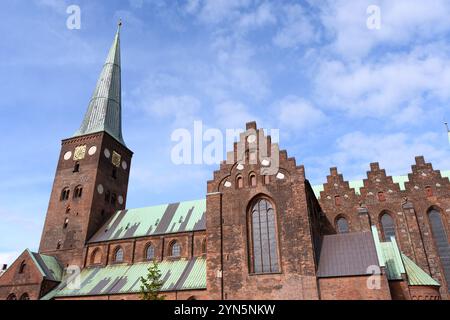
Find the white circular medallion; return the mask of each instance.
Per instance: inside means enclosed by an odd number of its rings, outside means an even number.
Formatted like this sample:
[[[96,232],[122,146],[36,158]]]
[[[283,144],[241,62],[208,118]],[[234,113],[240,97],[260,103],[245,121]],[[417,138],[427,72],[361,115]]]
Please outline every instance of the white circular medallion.
[[[257,138],[256,139],[256,135],[249,135],[247,139],[248,143],[252,143],[256,142]]]
[[[122,161],[122,168],[125,170],[127,170],[128,166],[126,161]]]
[[[99,184],[97,188],[97,190],[99,194],[103,194],[104,190],[104,188],[102,184]]]
[[[92,146],[89,150],[88,153],[91,157],[92,156],[97,152],[97,148],[96,146]]]
[[[264,159],[261,163],[262,166],[266,167],[270,165],[270,160],[268,159]]]
[[[285,179],[285,175],[283,173],[279,172],[276,176],[277,179],[281,180]]]
[[[72,155],[72,153],[73,152],[69,151],[65,153],[64,156],[64,160],[66,160],[66,161],[70,159],[71,159]]]
[[[122,205],[124,203],[124,199],[123,196],[119,196],[118,199],[119,204]]]
[[[109,159],[111,155],[111,151],[110,153],[109,149],[106,148],[104,151],[104,153],[105,157]]]
[[[244,165],[243,164],[239,164],[237,167],[237,170],[242,171],[244,169]]]
[[[231,182],[227,181],[224,183],[224,185],[226,188],[230,188],[232,186]]]

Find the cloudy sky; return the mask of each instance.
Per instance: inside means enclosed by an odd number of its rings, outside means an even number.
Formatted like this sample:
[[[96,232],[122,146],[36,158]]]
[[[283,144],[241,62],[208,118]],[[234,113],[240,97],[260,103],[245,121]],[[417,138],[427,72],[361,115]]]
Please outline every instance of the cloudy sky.
[[[0,122],[2,151],[0,161],[0,263],[7,263],[26,247],[37,251],[62,139],[69,137],[78,129],[114,35],[118,19],[122,17],[123,126],[126,143],[135,153],[132,165],[128,204],[130,208],[205,197],[206,182],[217,166],[195,165],[175,166],[171,160],[171,133],[178,128],[192,129],[194,120],[201,120],[206,128],[242,128],[247,121],[256,120],[261,128],[280,128],[280,145],[301,163],[305,164],[307,176],[313,184],[323,184],[331,166],[337,166],[347,179],[363,179],[371,161],[378,161],[391,174],[407,174],[416,155],[423,155],[439,169],[450,169],[450,150],[443,122],[450,117],[450,2],[446,0],[295,1],[261,0],[81,0],[5,0],[0,3]],[[69,30],[66,26],[67,8],[74,4],[81,8],[81,30]],[[367,9],[372,3],[381,9],[381,29],[369,29]]]

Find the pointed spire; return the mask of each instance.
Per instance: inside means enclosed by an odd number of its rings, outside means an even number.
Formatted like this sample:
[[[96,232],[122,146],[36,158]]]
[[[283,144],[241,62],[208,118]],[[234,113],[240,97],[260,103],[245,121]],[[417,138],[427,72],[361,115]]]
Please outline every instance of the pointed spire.
[[[74,137],[105,131],[113,137],[119,142],[125,146],[122,134],[121,113],[121,68],[120,45],[120,31],[123,21],[119,21],[117,30],[114,41],[108,55],[89,104],[87,112],[80,128],[76,133]]]
[[[450,145],[450,129],[447,122],[444,122],[445,125],[447,130],[448,136],[448,140]]]

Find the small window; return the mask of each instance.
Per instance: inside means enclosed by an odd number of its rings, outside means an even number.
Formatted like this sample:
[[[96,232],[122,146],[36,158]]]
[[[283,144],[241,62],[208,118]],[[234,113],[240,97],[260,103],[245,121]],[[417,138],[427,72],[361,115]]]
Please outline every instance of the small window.
[[[77,173],[80,172],[80,166],[79,162],[76,162],[74,166],[73,173]]]
[[[378,192],[378,199],[381,203],[382,202],[386,201],[385,193],[383,192]]]
[[[111,198],[111,194],[110,191],[107,191],[105,194],[105,202],[108,202],[109,203]]]
[[[57,244],[56,248],[57,250],[61,249],[61,245],[62,247],[61,241],[58,241]]]
[[[71,210],[71,208],[69,204],[66,208],[66,214],[70,214]]]
[[[61,201],[65,201],[69,199],[70,193],[70,189],[67,187],[62,190],[60,199]]]
[[[154,245],[149,244],[146,250],[146,259],[147,261],[151,261],[155,259],[155,250],[153,246]]]
[[[117,199],[117,195],[113,193],[111,196],[111,203],[112,205],[116,205]]]
[[[119,247],[119,248],[116,249],[114,257],[114,262],[119,263],[123,262],[124,258],[124,254],[123,249]]]
[[[77,186],[74,191],[73,199],[74,197],[74,199],[81,198],[82,196],[83,190],[82,186]]]
[[[341,234],[350,232],[349,231],[349,225],[347,219],[343,217],[341,217],[336,220],[336,231]]]
[[[425,189],[427,198],[428,197],[432,197],[433,195],[433,191],[431,187],[429,186],[428,185]]]
[[[249,177],[249,183],[251,187],[255,187],[257,184],[257,179],[255,174],[251,174]]]
[[[112,171],[112,177],[115,179],[117,179],[117,168],[114,167]]]
[[[341,197],[338,195],[336,195],[335,198],[335,205],[337,206],[341,206],[342,202],[341,204]]]
[[[177,241],[176,241],[172,243],[171,248],[171,256],[174,257],[180,257],[181,255],[181,247]]]
[[[6,300],[10,301],[17,300],[17,298],[15,294],[12,294],[8,295],[8,296]]]
[[[265,185],[269,185],[270,183],[270,177],[269,175],[265,175],[264,177],[263,175],[263,180]]]
[[[203,239],[202,244],[202,253],[203,255],[207,253],[207,244],[206,239]]]
[[[25,271],[27,267],[27,265],[25,261],[23,261],[20,266],[19,270],[19,274],[24,274]]]
[[[66,218],[64,222],[63,229],[67,229],[69,222],[69,218]]]
[[[237,177],[236,181],[236,185],[238,189],[242,189],[243,187],[243,179],[240,175],[239,177]]]
[[[98,249],[93,250],[95,251],[91,254],[91,261],[90,259],[91,265],[96,265],[101,263],[102,256],[101,255],[100,249],[96,248]]]
[[[20,300],[30,300],[29,295],[26,293],[24,293],[20,298]]]

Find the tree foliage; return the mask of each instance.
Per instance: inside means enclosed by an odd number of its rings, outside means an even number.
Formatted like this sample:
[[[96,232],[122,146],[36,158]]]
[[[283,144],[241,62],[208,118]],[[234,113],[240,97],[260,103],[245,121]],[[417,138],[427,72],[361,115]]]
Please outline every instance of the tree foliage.
[[[155,259],[152,264],[148,269],[148,273],[146,277],[141,277],[141,300],[164,300],[166,296],[160,296],[160,292],[164,282],[160,279],[162,275],[159,269],[159,265]]]

